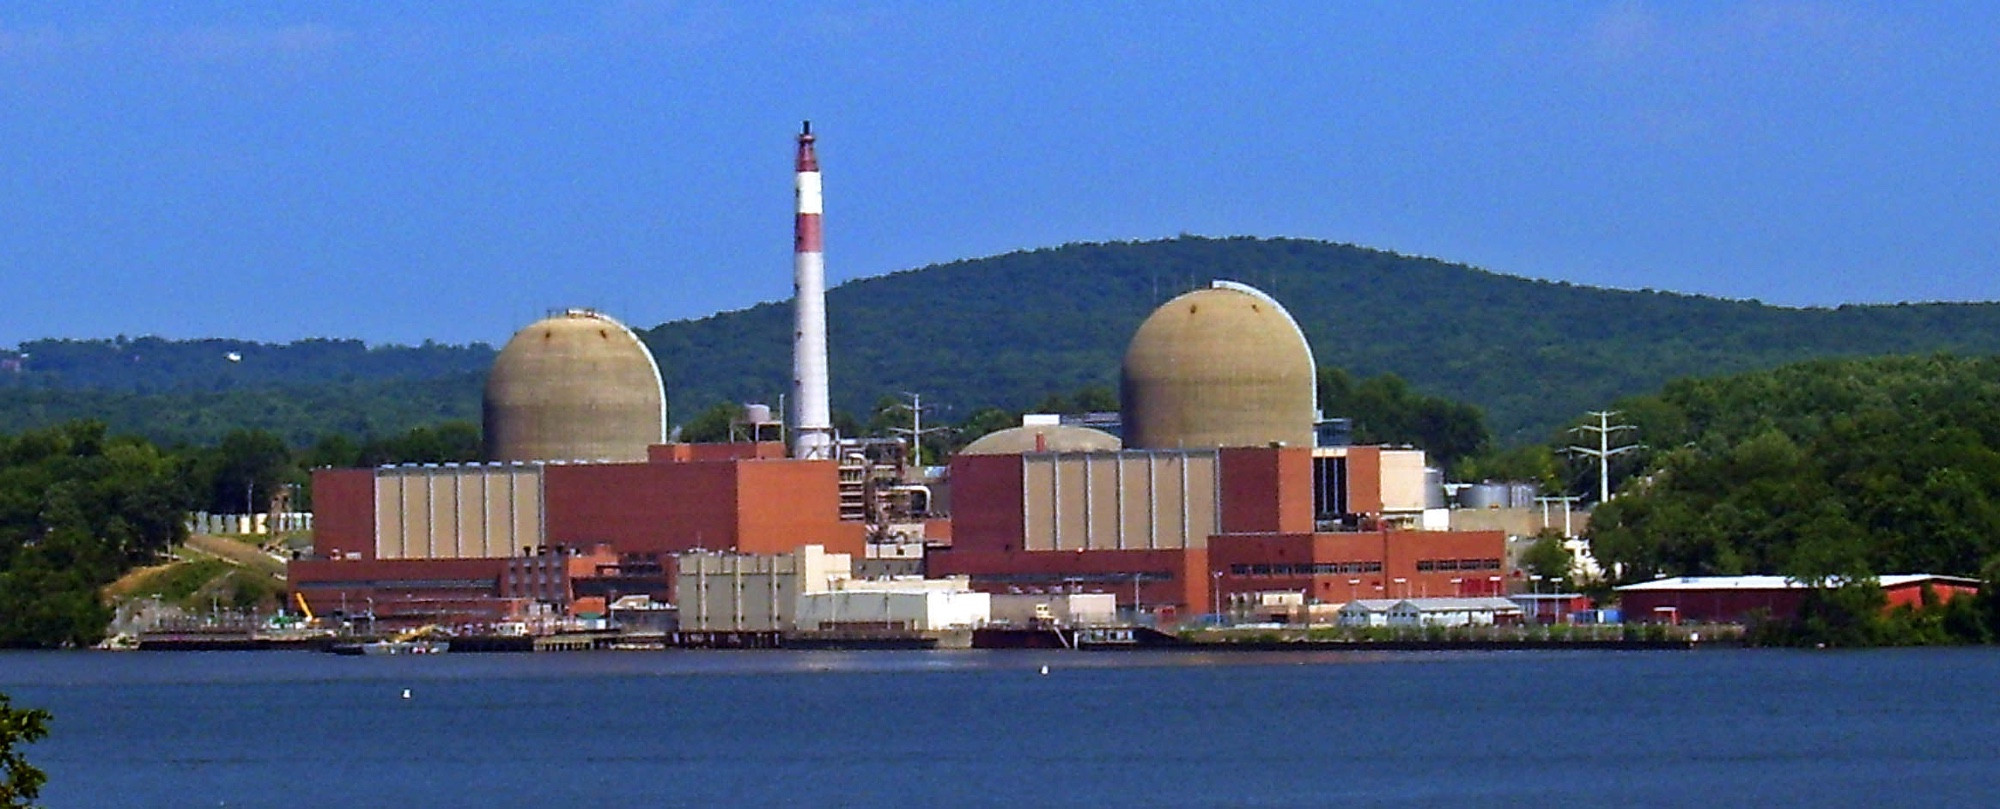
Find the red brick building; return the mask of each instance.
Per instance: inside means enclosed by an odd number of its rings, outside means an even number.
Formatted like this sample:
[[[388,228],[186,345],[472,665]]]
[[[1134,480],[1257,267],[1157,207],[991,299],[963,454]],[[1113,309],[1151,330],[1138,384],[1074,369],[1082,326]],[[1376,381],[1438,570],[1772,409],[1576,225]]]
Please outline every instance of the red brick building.
[[[1184,614],[1207,613],[1239,593],[1300,592],[1311,602],[1338,603],[1356,598],[1492,594],[1503,574],[1504,537],[1500,532],[1396,531],[1383,518],[1378,453],[1374,448],[1346,448],[1339,466],[1317,464],[1314,449],[1270,448],[1048,452],[962,456],[952,461],[953,543],[930,558],[931,575],[968,575],[976,588],[992,592],[1076,589],[1114,593],[1122,606]],[[1364,531],[1322,530],[1348,524],[1370,526]],[[1339,470],[1330,481],[1322,470]]]
[[[1702,623],[1741,623],[1759,615],[1783,618],[1796,615],[1810,587],[1800,581],[1780,576],[1747,576],[1666,578],[1617,588],[1625,622]],[[1924,588],[1928,586],[1941,601],[1976,595],[1981,584],[1977,579],[1925,574],[1881,576],[1878,582],[1887,597],[1887,608],[1920,606]]]
[[[316,612],[356,614],[371,602],[378,617],[388,613],[503,613],[517,599],[564,600],[575,597],[578,581],[618,579],[618,583],[584,590],[669,594],[672,554],[696,548],[778,554],[808,543],[861,556],[866,526],[841,518],[838,472],[835,462],[783,459],[781,444],[658,445],[639,463],[542,463],[438,465],[315,470],[315,549],[311,557],[292,562],[287,575]],[[491,605],[442,607],[483,599]]]

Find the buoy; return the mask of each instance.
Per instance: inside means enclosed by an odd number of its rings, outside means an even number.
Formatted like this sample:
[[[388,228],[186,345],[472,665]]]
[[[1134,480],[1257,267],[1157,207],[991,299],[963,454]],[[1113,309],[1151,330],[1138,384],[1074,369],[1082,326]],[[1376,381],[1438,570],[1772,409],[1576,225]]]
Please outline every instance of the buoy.
[[[401,691],[401,699],[408,700],[412,698],[412,693],[410,689],[406,688]]]
[[[1045,664],[1040,667],[1039,673],[1044,676],[1049,675],[1049,667]]]

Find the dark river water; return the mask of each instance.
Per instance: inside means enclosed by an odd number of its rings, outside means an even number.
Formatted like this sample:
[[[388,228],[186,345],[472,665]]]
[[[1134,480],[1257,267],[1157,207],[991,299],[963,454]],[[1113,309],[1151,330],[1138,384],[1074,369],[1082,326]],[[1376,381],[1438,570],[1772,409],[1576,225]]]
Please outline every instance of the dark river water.
[[[25,750],[51,776],[42,798],[49,807],[368,806],[976,805],[1267,806],[1655,806],[2000,804],[2000,650],[1361,653],[649,652],[353,658],[311,653],[0,653],[0,691],[56,714],[51,737]]]

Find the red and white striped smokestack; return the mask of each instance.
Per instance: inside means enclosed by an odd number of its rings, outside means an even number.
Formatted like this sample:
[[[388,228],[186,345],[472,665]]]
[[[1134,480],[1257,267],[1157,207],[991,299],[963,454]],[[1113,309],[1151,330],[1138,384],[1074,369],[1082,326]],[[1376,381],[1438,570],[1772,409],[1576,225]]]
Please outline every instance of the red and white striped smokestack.
[[[795,458],[828,459],[834,458],[834,437],[830,416],[829,383],[824,296],[824,260],[822,236],[822,187],[810,121],[806,121],[797,139],[794,295],[795,326],[793,391],[791,397],[792,453]]]

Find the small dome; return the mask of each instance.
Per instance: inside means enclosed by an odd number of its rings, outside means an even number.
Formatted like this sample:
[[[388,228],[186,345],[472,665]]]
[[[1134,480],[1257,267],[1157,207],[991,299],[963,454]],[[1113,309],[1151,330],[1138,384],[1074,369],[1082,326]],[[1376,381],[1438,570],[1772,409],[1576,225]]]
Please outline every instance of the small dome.
[[[1117,437],[1105,432],[1088,428],[1058,425],[1036,425],[1010,428],[987,434],[969,444],[957,454],[964,455],[1003,455],[1042,451],[1051,452],[1117,451],[1122,447]]]
[[[487,381],[483,405],[484,439],[490,461],[551,461],[574,460],[644,461],[648,446],[664,441],[665,394],[657,364],[637,335],[616,320],[591,310],[571,309],[537,322],[516,333],[498,355]]]
[[[1316,369],[1310,347],[1295,321],[1274,298],[1245,285],[1220,280],[1211,287],[1184,294],[1159,307],[1137,330],[1124,357],[1122,380],[1123,424],[1128,447],[1154,449],[1264,446],[1280,443],[1290,446],[1312,447],[1316,405]]]

